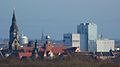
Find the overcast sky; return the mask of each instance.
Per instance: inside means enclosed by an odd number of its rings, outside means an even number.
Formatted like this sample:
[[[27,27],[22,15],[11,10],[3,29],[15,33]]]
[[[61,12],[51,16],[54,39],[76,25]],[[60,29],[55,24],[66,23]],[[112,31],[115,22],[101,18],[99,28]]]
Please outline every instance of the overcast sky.
[[[98,33],[102,33],[104,37],[113,38],[120,38],[120,0],[0,0],[0,38],[8,38],[9,36],[9,28],[12,22],[12,16],[13,8],[15,8],[16,14],[17,24],[19,28],[20,31],[19,32],[23,31],[30,39],[33,38],[40,38],[42,33],[43,32],[47,34],[51,35],[52,39],[62,39],[63,35],[63,33],[70,32],[76,32],[77,25],[81,23],[79,22],[86,22],[90,20],[91,20],[98,25]]]

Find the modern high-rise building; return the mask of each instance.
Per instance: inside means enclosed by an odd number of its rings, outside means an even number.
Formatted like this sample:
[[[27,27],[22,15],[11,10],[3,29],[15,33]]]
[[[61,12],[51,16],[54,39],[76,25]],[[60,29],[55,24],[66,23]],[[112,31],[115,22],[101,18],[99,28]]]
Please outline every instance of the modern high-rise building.
[[[80,50],[83,51],[87,51],[88,49],[88,39],[87,28],[86,23],[79,23],[81,24],[77,26],[77,33],[80,34]]]
[[[95,23],[89,22],[91,23],[79,23],[81,24],[77,26],[77,33],[81,34],[80,35],[80,47],[81,51],[89,51],[89,47],[91,47],[91,45],[95,45],[95,43],[97,39],[97,25]]]
[[[64,45],[69,46],[76,47],[80,47],[80,34],[70,33],[65,33],[63,36],[64,40],[63,38],[64,44]]]
[[[10,50],[14,50],[18,49],[19,43],[19,39],[18,30],[19,32],[18,27],[16,23],[15,10],[15,8],[13,11],[12,24],[10,27],[9,34],[9,48]]]

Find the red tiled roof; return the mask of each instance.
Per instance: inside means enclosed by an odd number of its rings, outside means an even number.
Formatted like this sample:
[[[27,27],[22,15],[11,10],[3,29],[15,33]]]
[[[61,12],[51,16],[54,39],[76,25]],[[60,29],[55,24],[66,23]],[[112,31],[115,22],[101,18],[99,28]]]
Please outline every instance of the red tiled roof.
[[[52,51],[54,54],[63,53],[64,52],[64,48],[62,47],[54,47],[53,46]]]
[[[20,58],[24,57],[22,56],[28,57],[32,56],[32,53],[30,52],[20,52],[18,53]]]
[[[19,49],[19,50],[23,50],[25,52],[32,51],[34,47],[30,47],[24,46],[20,48]]]
[[[120,52],[111,52],[114,54],[120,54]]]

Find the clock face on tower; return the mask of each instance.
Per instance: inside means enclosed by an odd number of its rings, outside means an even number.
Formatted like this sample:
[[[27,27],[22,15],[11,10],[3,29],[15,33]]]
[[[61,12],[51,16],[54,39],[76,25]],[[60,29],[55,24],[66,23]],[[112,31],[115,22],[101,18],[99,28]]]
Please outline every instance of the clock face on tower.
[[[14,34],[15,35],[16,35],[15,31]]]
[[[13,35],[15,36],[16,34],[14,31]]]

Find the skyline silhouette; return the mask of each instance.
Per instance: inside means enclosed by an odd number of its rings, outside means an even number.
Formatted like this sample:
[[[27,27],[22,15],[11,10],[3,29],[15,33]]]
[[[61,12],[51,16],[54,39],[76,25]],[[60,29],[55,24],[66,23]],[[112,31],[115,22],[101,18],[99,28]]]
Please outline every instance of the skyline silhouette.
[[[18,1],[12,0],[5,1],[7,0],[1,0],[0,3],[0,38],[8,38],[9,36],[9,28],[12,22],[12,12],[15,7],[16,19],[18,27],[20,30],[19,34],[23,31],[25,35],[26,35],[31,39],[40,39],[42,35],[42,33],[44,33],[51,36],[53,40],[54,39],[62,39],[64,33],[71,32],[76,32],[77,28],[77,24],[78,26],[81,22],[85,22],[92,21],[98,25],[98,34],[103,34],[103,37],[112,38],[119,38],[120,30],[119,32],[120,26],[119,28],[120,16],[120,3],[119,5],[120,1],[118,0],[102,0],[98,1],[94,0],[88,1],[90,0],[74,0],[76,1],[70,0],[62,0],[58,1],[54,0],[48,0],[44,1],[38,0],[22,0]]]

